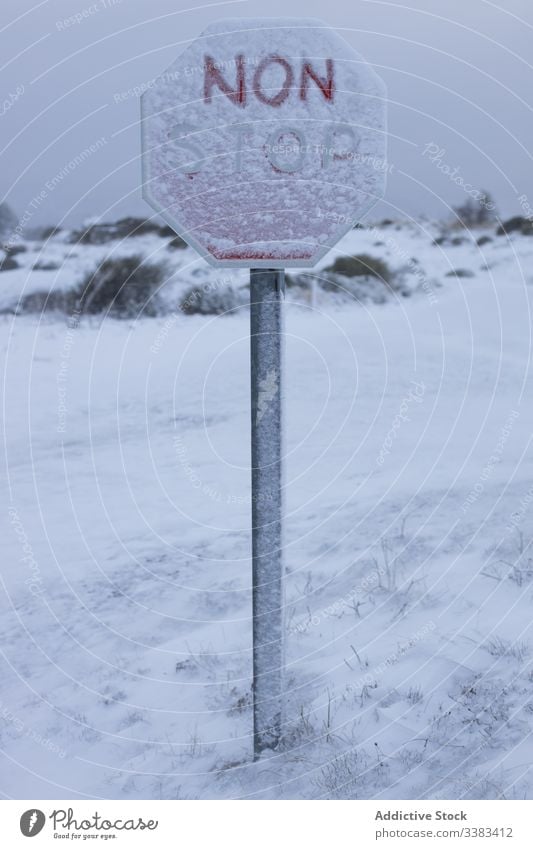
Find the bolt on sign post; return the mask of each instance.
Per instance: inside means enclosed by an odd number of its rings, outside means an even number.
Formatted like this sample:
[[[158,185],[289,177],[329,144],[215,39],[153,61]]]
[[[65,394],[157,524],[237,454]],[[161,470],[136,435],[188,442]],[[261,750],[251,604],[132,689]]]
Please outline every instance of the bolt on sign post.
[[[346,41],[318,19],[228,19],[211,24],[141,96],[143,196],[174,230],[214,267],[250,267],[251,343],[254,754],[279,743],[283,725],[283,631],[281,350],[284,267],[313,267],[384,193],[386,166],[385,90],[382,81]]]

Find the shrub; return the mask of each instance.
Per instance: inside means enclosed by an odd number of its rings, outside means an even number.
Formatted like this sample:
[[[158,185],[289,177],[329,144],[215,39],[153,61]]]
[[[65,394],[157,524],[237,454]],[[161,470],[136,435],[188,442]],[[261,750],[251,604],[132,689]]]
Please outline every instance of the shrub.
[[[105,260],[93,273],[87,274],[77,292],[83,313],[94,314],[107,311],[116,316],[128,318],[141,312],[146,315],[154,315],[158,314],[157,293],[166,276],[166,269],[161,265],[145,262],[142,256],[132,256]]]
[[[309,279],[309,275],[293,275],[285,273],[284,277],[286,289],[297,288],[309,288],[310,283]]]
[[[533,235],[533,222],[528,218],[521,216],[514,216],[499,226],[496,232],[496,235],[506,235],[513,232],[518,232],[524,235]]]
[[[54,261],[40,260],[33,265],[33,270],[52,271],[58,270],[60,267],[60,265]]]
[[[172,229],[166,225],[162,226],[153,221],[132,217],[127,217],[114,222],[93,224],[84,229],[75,231],[72,233],[69,241],[84,244],[102,244],[111,241],[124,239],[149,234],[155,234],[165,238],[173,234]]]
[[[364,781],[369,775],[367,759],[356,750],[350,750],[345,753],[338,755],[323,766],[314,782],[320,795],[328,799],[356,799],[365,794]]]
[[[45,241],[57,235],[62,232],[62,228],[58,226],[47,226],[41,229],[40,229],[38,234],[40,239]]]
[[[466,243],[470,240],[462,236],[452,236],[444,234],[440,236],[433,240],[433,244],[437,246],[446,245],[458,246]]]
[[[0,261],[0,272],[12,270],[16,269],[20,266],[15,259],[10,256],[6,254]]]
[[[474,272],[468,269],[457,268],[459,269],[454,269],[449,271],[445,276],[447,277],[464,278],[471,278],[475,276]]]
[[[494,223],[497,217],[496,205],[489,192],[482,190],[477,198],[470,197],[461,205],[454,207],[454,212],[458,220],[458,224],[467,228],[483,226]]]
[[[320,289],[335,294],[338,298],[349,302],[383,304],[387,302],[394,291],[403,296],[404,292],[403,288],[393,290],[388,284],[384,284],[376,278],[371,276],[348,278],[337,275],[332,275],[319,278]],[[409,294],[405,289],[405,294]]]
[[[130,256],[113,259],[107,259],[91,273],[87,274],[79,286],[65,292],[35,292],[25,297],[21,304],[21,309],[29,312],[58,310],[70,313],[78,310],[83,314],[94,315],[105,312],[117,318],[131,318],[140,314],[154,316],[160,312],[160,303],[157,292],[167,276],[164,266],[145,262],[141,256]]]
[[[389,268],[383,260],[364,254],[360,255],[337,257],[332,265],[324,269],[325,272],[330,272],[341,275],[348,278],[373,276],[378,278],[384,282],[388,282],[392,276]]]
[[[187,247],[187,243],[180,237],[172,233],[175,236],[171,240],[167,245],[168,248],[175,249],[183,249]]]
[[[248,303],[249,297],[247,288],[237,289],[230,286],[218,287],[207,284],[201,287],[195,286],[187,290],[180,304],[181,311],[187,315],[199,314],[204,315],[219,315],[236,309]]]
[[[76,307],[76,302],[71,298],[72,293],[59,291],[60,292],[49,292],[38,290],[25,296],[17,306],[17,312],[38,313],[58,311],[67,313],[68,312],[72,313]],[[2,312],[12,312],[13,310],[9,308]]]
[[[18,222],[17,217],[9,205],[5,202],[0,204],[0,240],[4,241],[7,237],[8,239],[17,226]]]

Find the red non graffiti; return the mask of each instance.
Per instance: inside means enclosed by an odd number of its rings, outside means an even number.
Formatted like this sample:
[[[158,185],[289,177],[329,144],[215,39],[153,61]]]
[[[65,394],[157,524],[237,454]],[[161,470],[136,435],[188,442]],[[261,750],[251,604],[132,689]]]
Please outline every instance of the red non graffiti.
[[[220,69],[220,65],[213,56],[206,54],[204,58],[204,102],[208,104],[212,103],[213,96],[221,96],[213,89],[217,89],[235,105],[242,107],[247,105],[249,91],[253,93],[259,102],[276,108],[286,101],[292,91],[296,92],[300,100],[306,102],[309,98],[311,81],[325,100],[333,103],[335,90],[334,63],[332,59],[325,59],[325,76],[308,60],[302,60],[299,73],[295,72],[294,67],[288,59],[276,53],[272,53],[262,59],[253,71],[251,85],[247,86],[247,74],[245,54],[237,54],[234,59],[235,69],[235,80],[233,84],[229,82]],[[275,88],[264,86],[264,73],[271,66],[279,66],[284,71],[284,80]]]
[[[245,58],[243,54],[239,54],[235,56],[236,75],[235,87],[233,88],[227,83],[212,56],[206,55],[204,61],[204,101],[210,104],[212,97],[212,91],[214,84],[236,105],[244,106],[246,97],[245,80]]]

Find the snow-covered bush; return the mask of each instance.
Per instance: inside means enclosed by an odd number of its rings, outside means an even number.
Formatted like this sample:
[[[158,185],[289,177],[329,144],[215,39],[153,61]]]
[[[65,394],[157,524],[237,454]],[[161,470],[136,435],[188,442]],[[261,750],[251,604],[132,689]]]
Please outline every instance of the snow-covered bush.
[[[405,279],[406,275],[393,272],[384,260],[365,254],[358,255],[337,257],[333,264],[327,267],[317,275],[317,283],[324,291],[332,293],[349,300],[364,303],[385,303],[393,294],[405,296],[410,295],[412,290],[407,284]]]
[[[467,228],[478,227],[493,224],[497,218],[497,210],[495,202],[489,192],[481,189],[474,197],[470,197],[462,204],[454,207],[454,212],[459,225]]]
[[[445,277],[454,277],[459,279],[466,278],[471,278],[475,276],[474,272],[469,269],[461,268],[456,268],[458,269],[453,269],[446,273]]]
[[[471,241],[468,237],[464,236],[451,235],[450,233],[444,233],[437,237],[433,241],[434,246],[458,246],[462,245],[467,244]]]
[[[314,780],[319,796],[328,799],[357,799],[362,790],[362,781],[360,776],[365,773],[367,766],[366,757],[356,750],[351,750],[337,756],[330,761],[321,769],[318,778]]]
[[[174,249],[184,249],[187,247],[187,243],[178,235],[175,235],[167,245],[167,248]]]
[[[517,232],[523,235],[533,235],[533,221],[529,218],[522,216],[515,216],[509,219],[499,226],[496,232],[497,235],[507,235],[514,232]]]
[[[5,202],[0,204],[0,242],[3,243],[8,239],[15,229],[17,227],[18,221],[17,217],[9,205]]]
[[[33,270],[52,271],[56,271],[61,267],[58,263],[51,260],[39,260],[33,264]]]
[[[351,278],[336,274],[325,274],[318,278],[319,286],[325,291],[351,302],[384,304],[391,295],[391,289],[373,276],[369,275]]]
[[[217,315],[238,309],[249,302],[249,296],[247,288],[237,289],[231,286],[225,285],[221,287],[214,284],[193,287],[186,292],[180,304],[181,311],[188,315],[198,314],[203,315]]]
[[[34,292],[22,300],[21,311],[62,311],[66,313],[79,312],[93,315],[105,313],[117,318],[131,318],[141,314],[147,316],[155,316],[162,310],[157,292],[166,279],[166,268],[162,265],[145,262],[142,256],[132,256],[105,260],[92,272],[86,275],[81,284],[70,290],[62,292]]]
[[[341,256],[336,258],[333,264],[324,269],[325,272],[329,272],[349,278],[372,276],[378,278],[384,282],[389,282],[392,276],[391,271],[386,263],[381,259],[365,254],[350,256]]]
[[[348,300],[360,302],[384,303],[394,291],[402,294],[410,292],[403,286],[402,279],[394,273],[382,259],[365,254],[349,256],[338,256],[332,264],[321,271],[296,275],[285,275],[287,289],[293,289],[294,299],[309,300],[309,293],[313,280],[324,291]]]
[[[131,217],[126,217],[115,222],[101,223],[93,223],[72,233],[70,241],[75,243],[88,244],[103,244],[113,240],[130,238],[148,234],[155,234],[161,237],[170,237],[175,235],[173,230],[167,225],[161,226],[154,221]]]
[[[140,255],[113,259],[106,259],[94,272],[87,275],[76,292],[83,312],[90,314],[96,314],[109,311],[114,317],[127,318],[141,314],[152,316],[162,311],[158,301],[158,291],[166,279],[166,270],[164,265],[148,262]]]
[[[13,270],[19,267],[17,261],[8,254],[0,256],[0,272],[5,271]]]

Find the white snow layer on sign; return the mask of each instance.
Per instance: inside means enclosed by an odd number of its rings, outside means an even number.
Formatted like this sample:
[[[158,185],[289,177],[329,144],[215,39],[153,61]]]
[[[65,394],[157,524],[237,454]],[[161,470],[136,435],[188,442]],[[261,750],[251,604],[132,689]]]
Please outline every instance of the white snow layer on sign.
[[[217,264],[313,265],[383,193],[385,180],[385,91],[381,80],[351,46],[322,23],[314,20],[237,19],[214,23],[167,70],[142,97],[145,198],[202,254]]]

